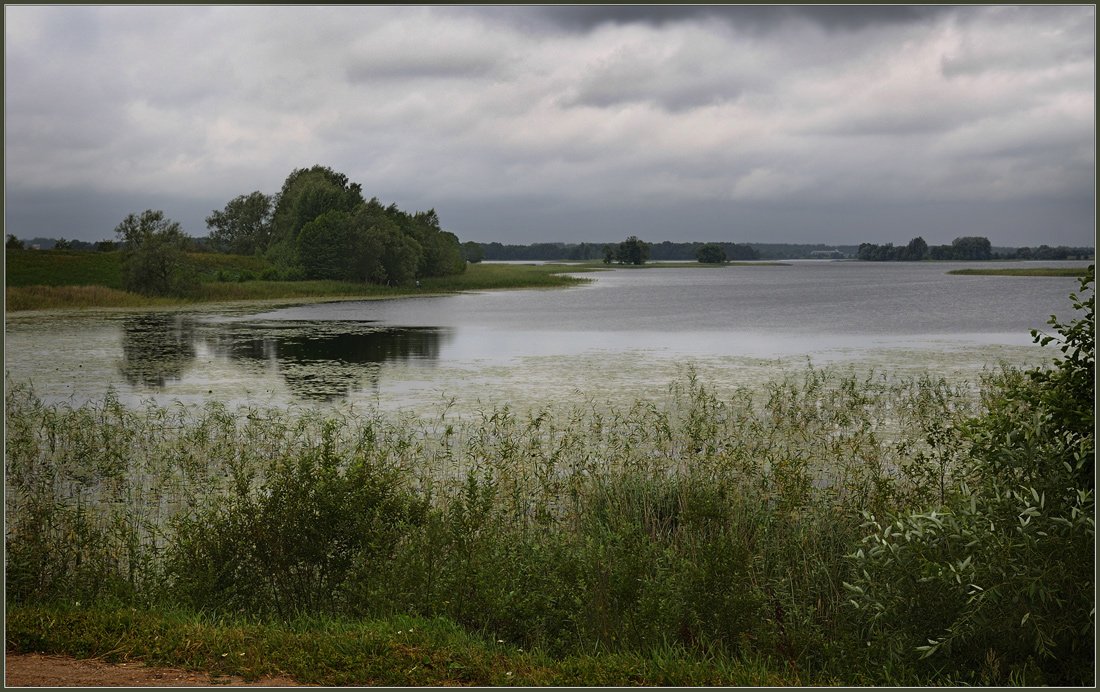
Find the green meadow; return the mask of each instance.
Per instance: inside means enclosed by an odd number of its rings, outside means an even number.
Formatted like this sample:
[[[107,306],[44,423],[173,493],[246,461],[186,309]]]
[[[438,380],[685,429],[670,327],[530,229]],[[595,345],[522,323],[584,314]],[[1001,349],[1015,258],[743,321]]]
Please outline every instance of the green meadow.
[[[383,286],[365,283],[327,280],[299,281],[277,280],[275,270],[260,257],[211,253],[189,253],[188,261],[199,282],[189,294],[181,297],[144,296],[122,290],[121,254],[116,252],[8,250],[6,257],[6,308],[10,311],[76,308],[157,307],[198,303],[255,300],[299,299],[307,300],[387,298],[421,294],[494,289],[560,287],[585,281],[562,274],[598,270],[592,266],[471,264],[464,273],[423,279],[420,286]]]

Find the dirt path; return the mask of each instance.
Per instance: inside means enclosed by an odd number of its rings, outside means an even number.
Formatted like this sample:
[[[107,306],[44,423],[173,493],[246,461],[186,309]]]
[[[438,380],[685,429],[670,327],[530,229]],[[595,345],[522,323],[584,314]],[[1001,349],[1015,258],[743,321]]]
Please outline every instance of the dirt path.
[[[129,662],[121,664],[112,664],[94,659],[77,659],[65,656],[37,654],[16,654],[8,652],[5,658],[5,687],[31,687],[38,686],[61,687],[108,686],[133,687],[164,686],[259,686],[270,687],[299,685],[293,679],[282,677],[268,677],[249,683],[238,677],[214,676],[210,674],[171,668],[147,667],[141,662]]]

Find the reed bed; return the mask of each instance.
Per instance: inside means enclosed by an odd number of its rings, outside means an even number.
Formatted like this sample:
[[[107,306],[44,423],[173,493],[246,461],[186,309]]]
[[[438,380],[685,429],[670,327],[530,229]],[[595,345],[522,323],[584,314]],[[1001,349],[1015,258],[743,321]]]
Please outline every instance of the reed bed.
[[[471,631],[559,656],[585,651],[644,652],[671,645],[728,656],[771,656],[786,670],[819,677],[850,656],[854,636],[844,583],[854,579],[848,554],[864,535],[863,521],[938,492],[953,467],[934,457],[928,439],[945,423],[974,413],[976,402],[967,389],[928,377],[898,382],[811,369],[756,391],[713,392],[690,373],[659,396],[623,407],[587,400],[561,410],[487,409],[474,418],[452,418],[445,406],[435,417],[375,413],[226,409],[223,405],[126,408],[113,397],[80,406],[44,406],[27,387],[9,384],[7,407],[8,603],[118,603],[285,621],[305,614],[377,619],[401,614],[448,618]]]

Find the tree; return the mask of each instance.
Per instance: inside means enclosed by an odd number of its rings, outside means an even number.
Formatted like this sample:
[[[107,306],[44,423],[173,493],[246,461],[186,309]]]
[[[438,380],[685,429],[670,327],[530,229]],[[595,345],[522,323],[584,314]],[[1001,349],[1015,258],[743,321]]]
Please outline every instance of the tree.
[[[8,250],[21,250],[26,248],[22,240],[18,239],[17,237],[12,234],[7,235],[6,248]]]
[[[359,183],[350,183],[346,175],[338,173],[327,167],[316,165],[308,169],[297,169],[288,176],[274,202],[271,225],[271,241],[267,253],[270,259],[277,264],[292,266],[296,264],[299,233],[304,226],[326,212],[333,211],[351,212],[364,203]]]
[[[614,248],[610,245],[605,245],[603,249],[603,263],[609,265],[611,264],[615,257],[615,252]]]
[[[55,250],[69,250],[73,249],[72,242],[62,237],[57,240],[53,248]]]
[[[624,264],[641,265],[645,263],[649,256],[649,244],[642,241],[635,236],[629,236],[626,240],[620,243],[617,256],[618,262]]]
[[[696,253],[697,258],[700,263],[721,264],[727,261],[726,253],[723,247],[716,243],[707,243],[699,248]]]
[[[910,241],[906,248],[905,255],[905,259],[915,261],[923,260],[928,254],[928,246],[926,242],[923,238],[918,236]]]
[[[351,214],[343,211],[329,211],[312,220],[303,227],[297,237],[298,260],[306,279],[363,280],[357,266],[360,257],[359,238],[354,227]]]
[[[209,238],[210,242],[216,251],[240,254],[254,254],[266,251],[272,240],[272,215],[273,209],[272,198],[258,191],[245,195],[241,195],[230,201],[222,211],[215,210],[204,220],[211,231]]]
[[[963,260],[987,260],[991,259],[991,243],[986,237],[958,237],[952,243],[954,259]]]
[[[484,251],[479,243],[472,241],[468,241],[462,245],[463,254],[466,261],[472,264],[474,264],[482,262],[484,258]]]
[[[187,270],[184,249],[188,240],[179,223],[166,218],[164,212],[159,210],[147,210],[138,215],[128,214],[115,230],[123,250],[122,265],[124,289],[147,295],[184,295],[195,285],[194,277]]]
[[[392,223],[381,223],[371,227],[367,233],[372,247],[377,248],[379,262],[382,273],[373,278],[374,282],[390,285],[403,285],[412,283],[416,279],[422,250],[417,241],[408,235],[403,233]]]

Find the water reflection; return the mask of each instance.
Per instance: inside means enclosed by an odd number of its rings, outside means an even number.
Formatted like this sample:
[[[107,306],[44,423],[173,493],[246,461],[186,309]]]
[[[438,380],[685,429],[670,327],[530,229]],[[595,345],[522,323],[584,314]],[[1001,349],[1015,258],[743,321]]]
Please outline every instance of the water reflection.
[[[123,325],[123,351],[122,374],[131,385],[160,389],[180,380],[188,367],[195,367],[200,358],[232,363],[259,378],[274,370],[294,394],[305,399],[328,401],[344,397],[366,385],[377,391],[383,365],[387,363],[410,363],[431,364],[437,361],[443,344],[451,336],[450,331],[431,327],[405,328],[384,327],[368,322],[200,322],[182,316],[151,315],[127,319]]]
[[[119,371],[130,385],[136,387],[164,388],[168,383],[179,381],[187,367],[194,361],[196,355],[193,329],[190,322],[177,316],[160,314],[151,314],[124,319],[122,326],[122,360]]]

